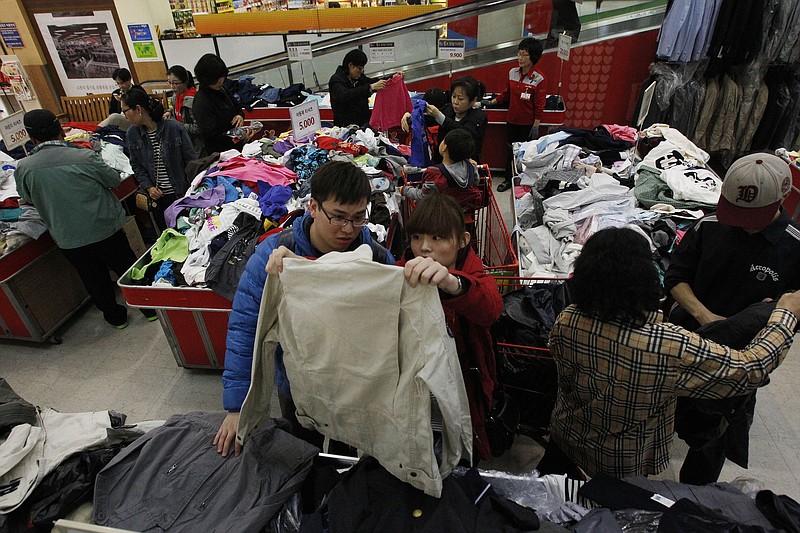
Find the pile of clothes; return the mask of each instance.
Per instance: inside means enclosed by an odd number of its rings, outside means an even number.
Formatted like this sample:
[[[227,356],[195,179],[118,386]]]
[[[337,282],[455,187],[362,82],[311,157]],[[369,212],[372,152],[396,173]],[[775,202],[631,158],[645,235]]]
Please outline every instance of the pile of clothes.
[[[519,249],[520,275],[524,277],[564,279],[571,274],[574,262],[586,240],[598,230],[608,227],[628,226],[640,232],[650,242],[655,262],[662,272],[667,269],[669,254],[682,225],[701,218],[705,212],[714,209],[721,193],[722,179],[708,166],[709,154],[697,147],[680,132],[664,124],[657,124],[640,132],[625,126],[604,125],[591,130],[563,130],[535,140],[518,144],[515,149],[515,163],[520,170],[520,186],[515,190],[517,216],[515,232]]]
[[[133,283],[145,285],[206,286],[228,299],[232,299],[245,264],[257,245],[269,234],[282,230],[304,211],[310,196],[310,178],[318,167],[331,160],[348,161],[361,167],[370,179],[372,188],[369,207],[370,219],[368,226],[377,241],[386,244],[393,216],[400,211],[394,190],[407,159],[408,147],[395,145],[388,139],[371,131],[336,127],[323,129],[301,143],[288,134],[263,138],[242,146],[241,151],[232,150],[197,161],[190,174],[194,178],[185,196],[176,200],[165,212],[167,227],[150,252],[147,265],[132,270]]]

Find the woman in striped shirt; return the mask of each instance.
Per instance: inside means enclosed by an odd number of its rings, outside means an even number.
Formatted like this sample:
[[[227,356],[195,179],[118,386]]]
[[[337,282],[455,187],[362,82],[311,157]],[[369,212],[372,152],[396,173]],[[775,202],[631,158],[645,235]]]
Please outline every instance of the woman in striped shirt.
[[[186,129],[177,121],[163,119],[164,109],[160,101],[151,97],[141,90],[132,89],[123,96],[121,104],[122,112],[131,124],[127,134],[131,165],[140,188],[157,204],[153,212],[159,232],[166,229],[163,213],[170,204],[185,194],[190,184],[185,171],[187,163],[197,157]]]

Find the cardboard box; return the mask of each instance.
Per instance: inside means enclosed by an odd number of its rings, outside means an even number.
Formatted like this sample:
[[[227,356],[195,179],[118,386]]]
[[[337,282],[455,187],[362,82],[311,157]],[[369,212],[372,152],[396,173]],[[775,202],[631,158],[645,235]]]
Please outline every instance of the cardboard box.
[[[138,259],[145,254],[147,250],[134,216],[128,216],[123,227],[123,232],[125,233],[131,248]]]

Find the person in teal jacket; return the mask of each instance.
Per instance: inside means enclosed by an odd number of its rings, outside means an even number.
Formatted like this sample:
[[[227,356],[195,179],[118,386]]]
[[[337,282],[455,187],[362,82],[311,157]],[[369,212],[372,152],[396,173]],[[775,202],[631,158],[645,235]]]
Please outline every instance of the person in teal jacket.
[[[68,261],[74,266],[94,303],[109,324],[121,330],[127,326],[127,308],[116,301],[115,286],[109,275],[110,269],[120,276],[137,260],[122,229],[126,215],[112,188],[120,185],[120,174],[103,161],[100,155],[91,150],[76,147],[65,141],[63,131],[57,118],[50,110],[38,109],[27,112],[23,119],[24,125],[35,146],[31,154],[20,161],[15,172],[16,186],[22,201],[36,207],[56,244]],[[147,309],[141,311],[150,321],[157,318],[155,311]]]
[[[368,178],[362,170],[350,162],[332,161],[318,167],[311,179],[311,197],[306,214],[294,221],[291,228],[272,235],[262,242],[249,260],[238,286],[228,324],[223,382],[223,407],[228,413],[213,442],[224,457],[228,454],[236,436],[240,410],[250,385],[253,353],[260,303],[267,277],[267,268],[282,264],[282,258],[296,255],[316,258],[333,251],[351,251],[363,244],[371,245],[374,261],[386,264],[394,264],[395,260],[387,250],[373,240],[367,227],[368,217],[367,205],[371,190]],[[314,436],[302,430],[297,422],[291,397],[291,391],[283,363],[281,348],[276,351],[275,377],[282,414],[291,421],[293,434],[312,441]],[[237,456],[241,450],[237,442],[233,450]]]

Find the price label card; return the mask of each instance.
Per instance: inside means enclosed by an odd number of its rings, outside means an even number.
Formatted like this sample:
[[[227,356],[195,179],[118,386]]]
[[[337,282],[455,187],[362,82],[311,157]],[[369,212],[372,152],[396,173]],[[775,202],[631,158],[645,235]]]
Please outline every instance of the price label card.
[[[287,42],[287,47],[288,59],[292,61],[310,60],[312,57],[311,45],[310,41],[293,41],[291,42]]]
[[[438,39],[438,59],[460,60],[464,60],[465,43],[465,39]]]
[[[572,37],[565,33],[559,35],[557,56],[561,59],[565,61],[569,60]]]
[[[295,140],[302,139],[313,133],[321,127],[320,114],[317,99],[309,101],[290,108],[290,116]]]
[[[0,134],[8,150],[24,145],[29,139],[29,137],[23,123],[24,112],[19,112],[0,120]]]
[[[369,62],[392,62],[396,61],[395,54],[395,42],[381,42],[379,43],[369,43]]]

